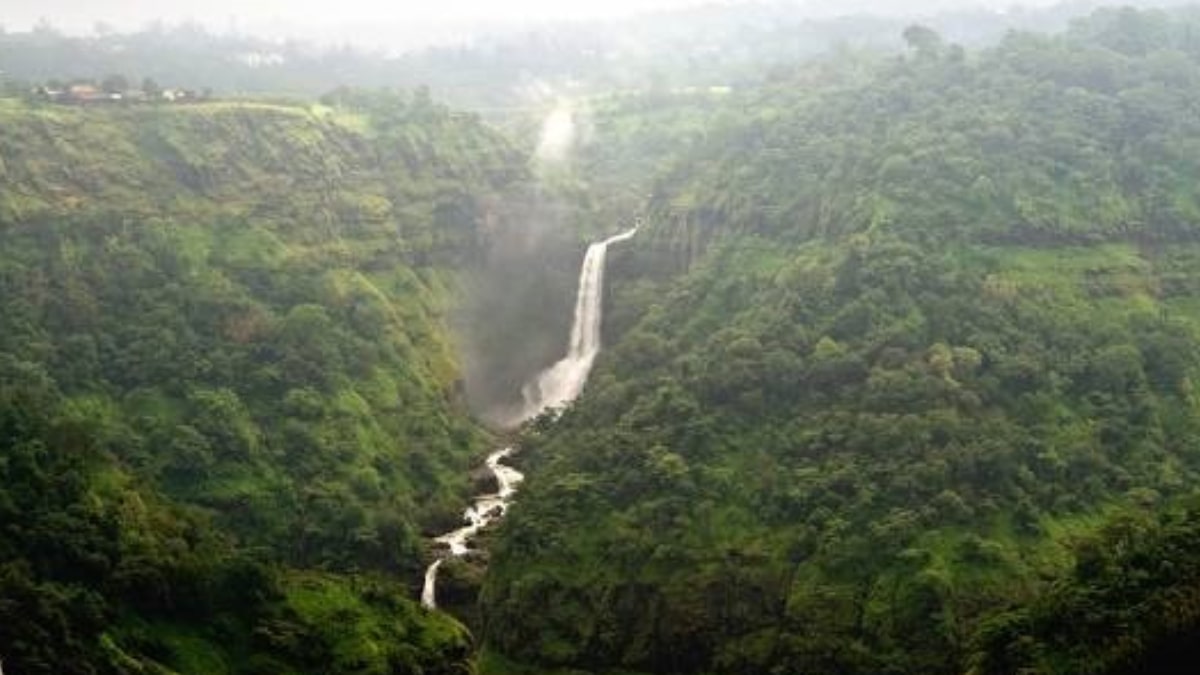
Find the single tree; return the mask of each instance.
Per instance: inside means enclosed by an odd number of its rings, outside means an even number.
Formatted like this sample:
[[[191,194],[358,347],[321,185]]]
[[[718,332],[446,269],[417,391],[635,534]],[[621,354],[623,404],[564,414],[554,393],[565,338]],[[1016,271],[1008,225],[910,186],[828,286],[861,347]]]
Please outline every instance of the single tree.
[[[916,51],[919,56],[936,56],[943,43],[942,37],[934,30],[926,26],[914,23],[904,30],[903,37],[910,48]]]
[[[105,92],[111,94],[123,93],[129,89],[129,84],[128,80],[125,76],[118,74],[113,74],[104,78],[101,84],[101,89]]]
[[[147,98],[155,99],[160,97],[162,92],[161,86],[152,78],[148,77],[145,77],[142,82],[141,89]]]

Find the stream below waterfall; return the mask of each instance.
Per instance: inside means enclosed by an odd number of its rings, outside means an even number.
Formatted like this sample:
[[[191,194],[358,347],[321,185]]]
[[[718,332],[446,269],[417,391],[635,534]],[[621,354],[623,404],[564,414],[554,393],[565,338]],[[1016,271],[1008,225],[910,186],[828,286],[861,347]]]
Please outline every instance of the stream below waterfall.
[[[605,265],[608,247],[612,244],[631,239],[638,230],[634,228],[588,246],[581,268],[571,331],[566,356],[540,373],[522,389],[523,403],[519,412],[509,420],[510,426],[515,426],[547,410],[560,408],[574,400],[581,392],[600,349]],[[496,479],[498,491],[477,496],[463,514],[463,525],[434,539],[441,548],[437,559],[430,564],[425,573],[421,601],[424,606],[432,609],[437,607],[436,588],[439,569],[446,559],[466,555],[473,539],[481,530],[505,514],[524,475],[502,462],[516,451],[513,447],[505,447],[487,456],[486,466]]]

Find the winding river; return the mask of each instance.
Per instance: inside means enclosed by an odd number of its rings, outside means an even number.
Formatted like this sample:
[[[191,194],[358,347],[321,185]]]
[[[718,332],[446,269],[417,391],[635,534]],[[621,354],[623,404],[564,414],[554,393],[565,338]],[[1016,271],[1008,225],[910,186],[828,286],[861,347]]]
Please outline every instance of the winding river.
[[[509,421],[514,426],[549,409],[558,409],[574,400],[582,390],[601,347],[601,332],[605,265],[608,247],[612,244],[628,240],[636,234],[636,227],[589,246],[580,271],[573,321],[567,353],[562,359],[540,373],[523,388],[523,408]],[[437,607],[436,588],[439,569],[447,558],[465,556],[471,549],[471,542],[480,531],[505,514],[524,475],[502,462],[514,452],[513,447],[506,447],[487,456],[486,465],[495,477],[498,487],[497,492],[478,495],[464,512],[462,526],[435,538],[434,542],[441,547],[438,558],[426,569],[421,599],[422,605],[432,609]]]

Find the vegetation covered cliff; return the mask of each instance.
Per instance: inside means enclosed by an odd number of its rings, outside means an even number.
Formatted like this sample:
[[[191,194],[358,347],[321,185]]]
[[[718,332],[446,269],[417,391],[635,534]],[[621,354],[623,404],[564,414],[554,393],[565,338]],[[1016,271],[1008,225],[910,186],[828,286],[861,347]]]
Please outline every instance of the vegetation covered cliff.
[[[456,265],[476,255],[489,198],[523,176],[524,159],[504,140],[469,116],[453,114],[420,92],[411,96],[340,91],[314,108],[247,103],[84,108],[34,106],[0,99],[0,544],[0,639],[5,667],[16,673],[464,672],[471,639],[453,619],[423,611],[409,599],[423,563],[422,529],[454,518],[468,491],[466,467],[482,450],[482,435],[466,413],[446,322]]]

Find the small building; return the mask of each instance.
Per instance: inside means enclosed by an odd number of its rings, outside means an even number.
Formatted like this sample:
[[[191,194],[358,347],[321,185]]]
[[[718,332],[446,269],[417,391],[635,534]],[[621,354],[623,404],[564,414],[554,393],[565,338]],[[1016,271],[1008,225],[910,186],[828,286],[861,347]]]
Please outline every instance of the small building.
[[[110,100],[108,95],[97,87],[90,84],[77,84],[69,86],[64,97],[67,102],[86,103]]]
[[[62,101],[66,95],[65,90],[58,88],[54,88],[46,86],[35,86],[32,91],[34,96],[43,100],[51,101],[55,102]]]

